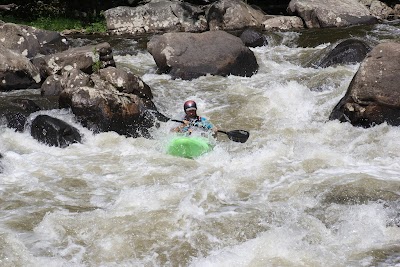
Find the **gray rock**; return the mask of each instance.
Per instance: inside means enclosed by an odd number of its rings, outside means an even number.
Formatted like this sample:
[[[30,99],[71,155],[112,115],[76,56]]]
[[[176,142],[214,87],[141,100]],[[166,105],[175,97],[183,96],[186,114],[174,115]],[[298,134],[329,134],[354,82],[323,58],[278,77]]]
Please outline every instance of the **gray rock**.
[[[262,24],[265,30],[276,30],[285,31],[298,29],[302,29],[305,27],[301,18],[296,16],[277,16],[279,17],[270,18],[264,21]]]
[[[377,18],[371,15],[367,7],[355,0],[327,0],[323,1],[315,0],[291,0],[288,7],[289,14],[297,15],[303,19],[308,28],[342,27],[347,26],[361,24],[372,24],[378,22]]]
[[[268,44],[268,42],[265,36],[261,33],[253,29],[247,29],[243,31],[240,36],[239,36],[243,43],[248,47],[256,47],[263,46]]]
[[[148,50],[152,55],[161,73],[168,73],[174,78],[180,78],[188,80],[209,74],[225,76],[229,75],[246,76],[251,76],[258,71],[258,64],[254,54],[249,48],[244,45],[241,39],[223,31],[211,31],[202,33],[167,33],[160,36],[153,37],[148,43]]]
[[[400,90],[399,86],[400,82],[400,60],[400,43],[381,43],[372,50],[361,64],[350,85],[345,95],[335,107],[330,115],[330,119],[337,119],[343,122],[348,121],[356,126],[360,126],[367,127],[385,122],[392,125],[400,125]]]
[[[77,88],[65,88],[60,95],[59,102],[60,108],[70,108],[82,125],[96,132],[101,132],[114,131],[123,135],[135,137],[141,136],[150,137],[148,129],[154,125],[154,118],[147,117],[147,113],[146,104],[136,95],[132,94],[122,93],[116,90],[101,90],[91,87],[81,87]]]
[[[34,88],[38,88],[41,81],[41,79],[39,71],[27,58],[0,45],[0,91],[7,91],[19,89]]]
[[[249,27],[261,27],[262,23],[266,20],[266,16],[261,10],[255,9],[241,0],[220,0],[210,5],[206,12],[206,17],[208,24],[209,30],[232,30],[243,29]]]
[[[48,76],[41,86],[41,95],[44,96],[55,96],[60,94],[63,89],[63,87],[61,84],[61,76],[56,74],[54,75]]]
[[[120,69],[113,67],[106,67],[108,68],[101,69],[99,73],[100,77],[104,80],[112,84],[118,91],[126,93],[132,93],[139,96],[139,97],[151,100],[153,97],[150,87],[142,81],[142,80],[127,69]]]
[[[174,1],[160,1],[158,2],[151,2],[142,6],[134,7],[119,6],[119,7],[109,9],[104,12],[108,30],[114,34],[122,34],[127,33],[132,34],[149,33],[169,31],[182,31],[195,32],[204,31],[207,29],[207,25],[204,15],[204,11],[197,7],[184,2]]]
[[[73,48],[69,49],[65,51],[45,56],[32,59],[32,63],[40,70],[43,76],[47,77],[54,74],[58,74],[60,75],[65,71],[69,71],[75,68],[89,74],[93,73],[95,65],[99,64],[98,69],[102,68],[103,64],[101,63],[99,54],[99,50],[103,48],[110,48],[110,43],[105,42],[94,45],[91,45]]]
[[[3,46],[29,58],[31,58],[39,54],[48,54],[61,51],[67,49],[66,40],[62,35],[57,32],[38,29],[29,26],[23,25],[19,25],[11,23],[0,24],[0,42]]]

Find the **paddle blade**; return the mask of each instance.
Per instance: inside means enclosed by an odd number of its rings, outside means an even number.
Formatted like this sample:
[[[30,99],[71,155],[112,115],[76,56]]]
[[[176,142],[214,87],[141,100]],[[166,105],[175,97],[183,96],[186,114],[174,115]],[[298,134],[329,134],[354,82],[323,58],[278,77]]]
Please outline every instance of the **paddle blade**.
[[[242,130],[235,130],[227,132],[223,131],[217,131],[220,132],[227,134],[228,138],[233,141],[236,142],[245,143],[248,139],[250,134],[248,131]]]

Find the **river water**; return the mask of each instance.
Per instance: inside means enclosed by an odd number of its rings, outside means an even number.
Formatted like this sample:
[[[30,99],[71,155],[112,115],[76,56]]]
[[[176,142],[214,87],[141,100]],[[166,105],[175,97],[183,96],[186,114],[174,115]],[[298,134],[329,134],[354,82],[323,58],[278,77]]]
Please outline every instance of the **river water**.
[[[83,144],[75,144],[63,149],[40,144],[29,135],[29,129],[19,134],[1,124],[0,151],[2,155],[0,181],[0,266],[313,266],[400,266],[400,128],[383,124],[367,129],[354,127],[348,123],[327,120],[330,112],[344,94],[360,64],[331,67],[324,69],[304,68],[301,64],[314,53],[328,46],[332,40],[323,42],[324,36],[357,36],[373,42],[385,39],[400,40],[400,23],[374,25],[366,29],[355,28],[325,31],[269,33],[269,45],[252,49],[260,66],[259,72],[251,77],[202,77],[191,81],[173,80],[167,75],[156,74],[156,66],[151,55],[141,46],[139,40],[125,39],[132,53],[127,54],[117,48],[114,52],[117,64],[130,67],[152,88],[155,103],[161,113],[180,119],[183,102],[189,98],[197,101],[200,115],[206,116],[221,130],[245,129],[251,133],[247,143],[234,143],[221,133],[213,151],[194,160],[165,155],[165,146],[171,136],[172,123],[163,123],[152,131],[154,139],[128,138],[112,132],[95,134],[80,126],[68,110],[39,111],[60,118],[79,128],[84,135]],[[1,94],[2,98],[20,94],[39,94],[30,90]]]

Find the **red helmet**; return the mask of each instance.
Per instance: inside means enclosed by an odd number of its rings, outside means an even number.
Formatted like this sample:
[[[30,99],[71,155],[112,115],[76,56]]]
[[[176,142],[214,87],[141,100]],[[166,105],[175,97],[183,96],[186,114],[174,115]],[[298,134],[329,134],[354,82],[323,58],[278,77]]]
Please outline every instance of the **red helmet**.
[[[184,111],[186,112],[188,110],[197,110],[197,106],[195,101],[191,100],[189,100],[185,102],[184,105]]]

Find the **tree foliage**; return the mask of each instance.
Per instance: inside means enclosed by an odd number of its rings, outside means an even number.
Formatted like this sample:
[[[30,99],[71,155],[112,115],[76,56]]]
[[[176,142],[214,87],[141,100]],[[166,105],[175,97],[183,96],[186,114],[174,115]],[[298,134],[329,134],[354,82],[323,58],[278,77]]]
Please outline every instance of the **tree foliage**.
[[[102,12],[113,7],[122,6],[138,6],[152,0],[41,0],[37,1],[17,0],[0,0],[0,5],[15,3],[19,7],[8,12],[14,17],[28,21],[33,21],[42,18],[57,18],[61,17],[70,18],[76,18],[88,23],[96,22],[101,16]],[[290,0],[243,0],[250,4],[254,4],[271,14],[285,13],[285,12]],[[184,1],[200,5],[216,1],[218,0],[184,0]],[[400,0],[380,0],[383,2],[392,7],[397,3],[398,4]]]
[[[0,4],[6,4],[15,3],[18,7],[15,9],[8,12],[16,18],[32,21],[41,18],[57,18],[61,17],[72,18],[78,18],[89,23],[97,20],[101,16],[102,12],[110,8],[118,6],[136,6],[141,3],[141,0],[110,0],[106,1],[96,0],[43,0],[37,1],[15,0],[0,0]]]

